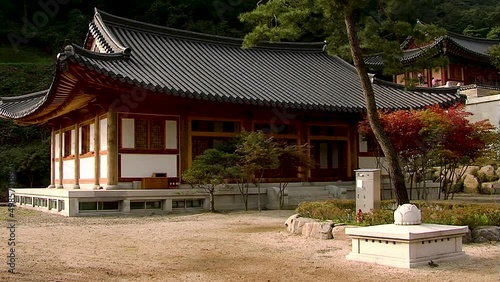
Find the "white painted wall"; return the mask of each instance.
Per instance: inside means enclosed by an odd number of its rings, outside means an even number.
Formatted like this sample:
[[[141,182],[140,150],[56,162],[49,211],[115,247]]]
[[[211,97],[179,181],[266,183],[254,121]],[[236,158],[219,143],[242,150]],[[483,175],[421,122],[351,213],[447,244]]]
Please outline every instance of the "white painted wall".
[[[54,166],[55,172],[55,180],[59,180],[60,179],[59,170],[59,161],[56,161],[55,164],[55,168]],[[58,182],[55,183],[58,184]]]
[[[82,152],[82,146],[83,142],[82,135],[82,127],[80,127],[82,126],[78,127],[78,133],[79,131],[78,137],[79,135],[79,140],[78,151],[80,155]]]
[[[175,120],[167,120],[166,123],[166,134],[165,139],[166,149],[177,149],[178,145],[177,136],[177,121]]]
[[[100,150],[107,150],[107,120],[106,118],[100,120]]]
[[[134,119],[130,118],[124,118],[121,120],[122,124],[122,133],[121,131],[122,137],[122,148],[132,148],[132,150],[135,146],[135,138],[134,129],[135,131],[134,123]]]
[[[95,158],[93,157],[90,157],[86,158],[80,158],[80,178],[83,179],[94,179],[94,166]]]
[[[107,155],[101,155],[100,158],[100,178],[107,178],[107,170],[108,172],[107,163]]]
[[[61,134],[57,133],[56,132],[54,139],[55,137],[55,158],[61,158],[60,153],[59,147],[60,149],[59,135]],[[56,172],[58,171],[56,168]]]
[[[468,97],[466,104],[466,111],[473,113],[474,114],[468,118],[472,122],[476,122],[482,120],[489,120],[491,124],[495,126],[499,129],[500,127],[500,94],[498,95],[493,95],[481,97]]]
[[[71,129],[71,155],[75,155],[76,152],[75,151],[76,137],[75,139],[76,133],[74,128],[72,131]]]
[[[63,179],[74,180],[75,178],[75,173],[74,175],[75,169],[75,160],[63,160]]]
[[[151,177],[152,173],[159,172],[166,172],[168,177],[177,177],[177,155],[165,155],[143,154],[121,154],[121,177],[131,178],[142,177]]]
[[[94,146],[95,142],[94,137],[95,127],[93,122],[92,125],[91,123],[89,128],[90,140],[90,144],[89,148],[90,152],[94,151],[95,145]]]

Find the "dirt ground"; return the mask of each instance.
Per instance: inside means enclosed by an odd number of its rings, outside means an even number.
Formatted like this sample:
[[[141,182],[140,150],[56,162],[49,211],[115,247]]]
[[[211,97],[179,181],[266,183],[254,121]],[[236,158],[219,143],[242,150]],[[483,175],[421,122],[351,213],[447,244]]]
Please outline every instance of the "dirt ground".
[[[350,250],[348,238],[342,234],[334,240],[322,240],[306,238],[288,233],[282,223],[294,211],[233,212],[212,214],[206,213],[179,213],[164,215],[70,218],[16,208],[16,274],[10,274],[5,262],[1,263],[0,281],[265,281],[426,281],[499,281],[499,250],[497,244],[475,244],[463,246],[468,258],[461,261],[439,264],[437,268],[424,267],[413,269],[401,269],[350,261],[344,259]],[[5,227],[1,233],[3,254],[8,254],[7,238],[10,232]],[[1,208],[1,217],[6,225],[6,208]]]

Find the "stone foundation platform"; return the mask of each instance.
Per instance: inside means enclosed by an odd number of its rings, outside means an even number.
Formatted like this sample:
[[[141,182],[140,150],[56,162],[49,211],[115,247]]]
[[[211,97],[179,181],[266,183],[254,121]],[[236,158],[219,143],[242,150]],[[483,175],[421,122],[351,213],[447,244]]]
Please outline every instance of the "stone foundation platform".
[[[352,240],[352,250],[346,257],[347,259],[366,262],[370,262],[385,265],[403,268],[411,268],[423,265],[427,265],[430,261],[439,262],[463,258],[466,256],[462,249],[462,238],[467,232],[468,226],[456,226],[429,224],[411,225],[401,225],[387,224],[374,226],[357,228],[346,228],[345,232]]]

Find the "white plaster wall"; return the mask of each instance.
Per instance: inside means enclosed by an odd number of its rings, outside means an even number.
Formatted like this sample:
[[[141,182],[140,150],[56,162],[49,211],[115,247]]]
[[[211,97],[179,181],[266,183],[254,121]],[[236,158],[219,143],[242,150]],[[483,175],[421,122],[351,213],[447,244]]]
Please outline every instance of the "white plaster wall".
[[[82,127],[78,127],[78,133],[79,131],[78,137],[79,135],[79,140],[78,151],[80,155],[82,151],[83,138],[82,140]]]
[[[108,172],[107,163],[107,155],[101,155],[100,158],[100,178],[107,178],[107,170]]]
[[[121,177],[151,177],[152,173],[157,172],[166,172],[168,177],[177,177],[177,155],[165,155],[143,154],[121,154]]]
[[[73,160],[63,160],[63,179],[70,179],[74,180],[75,178],[75,173],[74,175],[75,169],[75,161]]]
[[[71,129],[71,154],[74,155],[75,155],[76,152],[75,151],[76,137],[75,139],[76,133],[74,128],[72,131]]]
[[[55,137],[55,158],[59,158],[61,157],[60,154],[60,149],[59,151],[60,146],[59,137],[59,133],[56,133],[54,139]],[[58,171],[57,169],[56,171]]]
[[[94,137],[95,127],[93,123],[89,125],[91,126],[89,128],[90,140],[90,144],[89,149],[91,152],[94,151],[95,145],[94,146],[95,142]]]
[[[59,161],[57,161],[56,160],[54,169],[55,173],[55,180],[59,180],[60,179],[59,170]]]
[[[467,99],[466,106],[466,110],[474,114],[468,118],[471,122],[475,122],[486,119],[490,121],[490,123],[500,129],[500,95],[490,95],[490,96],[470,98]]]
[[[376,169],[377,167],[377,162],[375,157],[358,157],[358,165],[360,169]],[[381,161],[384,166],[384,167],[388,167],[386,162],[384,157],[383,159],[382,157]],[[385,169],[381,169],[381,174],[384,175],[388,175],[388,173]]]
[[[177,138],[177,121],[175,120],[167,120],[166,123],[166,134],[165,138],[166,149],[177,149],[178,145]]]
[[[134,129],[135,131],[134,123],[134,119],[126,118],[121,119],[122,125],[122,148],[134,148],[135,146],[135,138]]]
[[[94,157],[90,157],[88,158],[81,158],[80,161],[80,178],[83,179],[94,179],[94,165],[95,159]]]
[[[100,150],[102,151],[107,150],[107,120],[106,118],[100,120]]]

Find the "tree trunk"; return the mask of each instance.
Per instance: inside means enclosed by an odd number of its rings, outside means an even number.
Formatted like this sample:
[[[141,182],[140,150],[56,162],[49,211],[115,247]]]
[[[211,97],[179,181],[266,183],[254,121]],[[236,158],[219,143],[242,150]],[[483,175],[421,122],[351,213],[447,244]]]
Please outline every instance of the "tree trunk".
[[[211,190],[210,188],[209,194],[210,208],[210,212],[215,212],[214,197],[214,188],[212,188]]]
[[[389,172],[393,185],[398,205],[409,203],[408,195],[404,180],[404,176],[400,167],[398,157],[394,148],[384,130],[380,122],[376,106],[374,93],[371,81],[367,73],[357,35],[355,28],[355,18],[352,9],[346,7],[345,12],[345,23],[353,60],[356,69],[362,85],[365,101],[367,113],[367,117],[376,139],[378,142],[384,154],[389,166]]]

